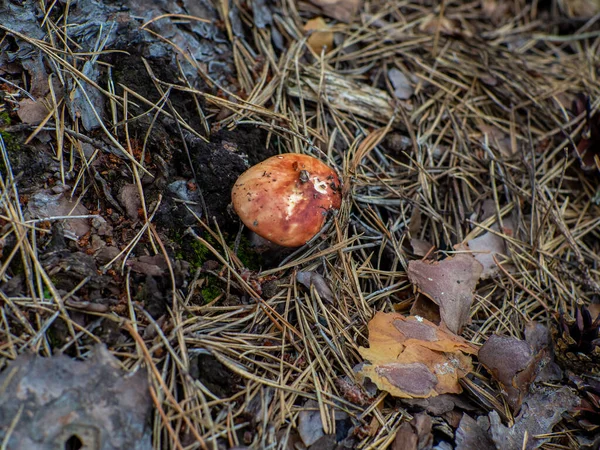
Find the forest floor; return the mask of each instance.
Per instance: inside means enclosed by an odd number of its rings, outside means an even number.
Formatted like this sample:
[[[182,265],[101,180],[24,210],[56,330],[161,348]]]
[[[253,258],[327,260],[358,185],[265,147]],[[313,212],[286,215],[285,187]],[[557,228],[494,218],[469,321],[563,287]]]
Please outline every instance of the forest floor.
[[[3,448],[258,449],[597,449],[600,445],[600,323],[593,320],[600,310],[600,8],[595,1],[449,0],[444,2],[363,0],[106,1],[80,0],[69,2],[3,1],[0,8],[0,434]],[[247,168],[279,153],[312,154],[336,170],[342,182],[343,205],[318,238],[297,250],[258,245],[231,207],[231,187]]]

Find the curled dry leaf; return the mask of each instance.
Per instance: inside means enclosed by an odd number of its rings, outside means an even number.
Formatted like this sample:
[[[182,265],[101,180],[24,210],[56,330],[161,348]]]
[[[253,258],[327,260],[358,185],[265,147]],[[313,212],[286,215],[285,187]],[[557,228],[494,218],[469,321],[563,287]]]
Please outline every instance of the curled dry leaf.
[[[530,385],[534,380],[540,368],[539,363],[543,354],[541,352],[534,354],[529,344],[514,337],[506,336],[492,335],[479,350],[479,360],[502,386],[504,395],[508,403],[514,411],[518,411]]]
[[[313,18],[315,19],[308,20],[304,26],[304,31],[309,32],[307,43],[316,54],[321,54],[324,47],[326,53],[331,51],[333,49],[334,37],[333,32],[329,28],[326,22],[320,17]]]
[[[448,258],[440,262],[410,261],[407,272],[410,281],[415,285],[420,292],[429,298],[439,307],[441,322],[451,331],[458,334],[461,329],[468,321],[475,288],[483,269],[482,265],[469,254],[458,254],[457,256]]]
[[[460,393],[462,390],[458,380],[472,370],[470,355],[477,353],[477,348],[458,336],[451,333],[422,318],[413,316],[406,317],[400,314],[379,312],[368,324],[370,348],[359,347],[360,356],[371,363],[363,365],[358,376],[370,378],[380,389],[400,398],[423,398],[446,393]]]
[[[324,14],[335,19],[348,23],[355,17],[362,7],[363,3],[363,0],[310,0],[311,3],[321,8]]]
[[[311,285],[314,286],[320,298],[330,303],[333,303],[334,297],[333,293],[329,287],[328,283],[323,276],[316,272],[301,271],[296,276],[297,280],[308,289],[310,290]]]

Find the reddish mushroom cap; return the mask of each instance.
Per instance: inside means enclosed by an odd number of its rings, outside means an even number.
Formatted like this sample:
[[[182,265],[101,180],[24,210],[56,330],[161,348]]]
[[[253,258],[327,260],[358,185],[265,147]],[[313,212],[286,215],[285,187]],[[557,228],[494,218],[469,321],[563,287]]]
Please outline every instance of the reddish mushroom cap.
[[[340,208],[341,202],[341,188],[339,179],[335,171],[319,160],[311,156],[289,153],[272,157],[250,168],[239,177],[232,190],[232,201],[234,209],[244,224],[258,235],[278,245],[288,247],[297,247],[303,245],[320,231],[326,220],[327,211]]]

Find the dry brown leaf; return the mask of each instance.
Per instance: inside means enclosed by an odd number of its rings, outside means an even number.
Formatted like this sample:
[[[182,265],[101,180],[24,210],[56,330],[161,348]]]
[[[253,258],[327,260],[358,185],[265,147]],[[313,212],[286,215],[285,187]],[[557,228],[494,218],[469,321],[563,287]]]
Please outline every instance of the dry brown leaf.
[[[362,7],[363,3],[363,0],[310,0],[310,2],[319,7],[320,7],[325,15],[344,22],[349,23],[357,14]]]
[[[127,184],[122,187],[118,195],[118,199],[122,206],[124,207],[128,217],[132,220],[136,220],[138,217],[138,211],[142,205],[141,200],[139,194],[138,187],[134,184]]]
[[[314,286],[316,291],[321,299],[326,301],[330,303],[334,303],[334,295],[329,286],[328,283],[322,275],[316,272],[304,271],[297,273],[296,278],[303,286],[310,290],[311,286]]]
[[[459,426],[456,431],[456,450],[470,450],[476,448],[479,450],[497,450],[497,448],[494,444],[489,433],[489,420],[486,424],[487,418],[480,418],[476,421],[467,414],[463,414]]]
[[[298,427],[298,431],[303,442],[306,446],[310,446],[319,440],[324,434],[323,425],[319,405],[315,400],[308,400],[305,404],[303,410],[299,412]]]
[[[500,270],[495,261],[501,255],[508,255],[508,250],[505,239],[497,234],[501,227],[496,224],[490,228],[497,233],[489,231],[477,237],[466,242],[469,248],[472,252],[473,257],[483,266],[483,270],[480,278],[485,279],[496,275]],[[512,236],[514,229],[513,221],[509,219],[504,219],[502,230],[499,234],[503,234],[507,236]]]
[[[410,238],[410,245],[412,246],[413,252],[415,255],[423,257],[431,253],[436,248],[428,241],[415,238]]]
[[[408,77],[402,72],[395,68],[393,68],[388,71],[388,77],[394,88],[394,96],[399,99],[406,100],[410,98],[414,93],[414,89]]]
[[[481,348],[479,352],[479,360],[502,386],[504,396],[514,412],[518,411],[530,385],[534,380],[540,368],[540,362],[543,352],[534,354],[529,344],[516,338],[508,336],[492,335]]]
[[[415,285],[420,292],[428,297],[439,307],[441,322],[451,331],[458,334],[463,326],[469,320],[469,313],[473,298],[474,291],[483,269],[482,265],[469,254],[459,254],[454,257],[450,257],[440,262],[410,261],[407,272],[410,281]]]
[[[596,14],[600,12],[600,0],[564,0],[559,3],[563,10],[569,17],[573,17],[590,18]]]
[[[447,393],[458,393],[462,391],[458,380],[472,370],[470,355],[477,353],[477,348],[461,338],[420,317],[412,316],[406,317],[400,314],[378,312],[368,324],[370,348],[359,347],[360,356],[371,363],[363,365],[359,374],[372,380],[379,388],[397,397],[406,398],[422,398]]]
[[[510,156],[514,154],[517,149],[513,149],[511,139],[511,137],[499,128],[492,125],[483,124],[479,126],[479,128],[482,134],[479,140],[482,144],[498,149],[503,156]]]
[[[413,420],[402,423],[397,432],[394,440],[391,446],[391,450],[419,450],[432,448],[433,444],[433,440],[432,427],[433,423],[431,417],[425,413],[419,413],[414,416]]]
[[[44,105],[42,102],[33,100],[29,98],[25,98],[19,102],[19,108],[17,113],[21,121],[26,124],[38,124],[42,122],[46,117],[48,113],[48,109]]]
[[[490,425],[490,433],[497,449],[506,450],[531,450],[539,448],[551,438],[549,434],[561,419],[564,412],[572,409],[580,403],[580,398],[565,385],[559,389],[549,388],[540,389],[528,396],[520,413],[515,419],[515,424],[511,427],[507,427],[502,424],[499,414],[495,410],[489,413]]]
[[[310,33],[307,42],[311,49],[317,54],[321,54],[324,47],[326,53],[330,52],[333,48],[334,40],[333,32],[329,30],[329,27],[322,17],[317,17],[307,21],[304,27],[304,31]]]
[[[456,22],[445,17],[442,17],[431,15],[424,21],[423,21],[419,27],[420,31],[424,32],[428,34],[436,34],[439,30],[439,33],[449,35],[459,35],[461,30],[459,26]]]

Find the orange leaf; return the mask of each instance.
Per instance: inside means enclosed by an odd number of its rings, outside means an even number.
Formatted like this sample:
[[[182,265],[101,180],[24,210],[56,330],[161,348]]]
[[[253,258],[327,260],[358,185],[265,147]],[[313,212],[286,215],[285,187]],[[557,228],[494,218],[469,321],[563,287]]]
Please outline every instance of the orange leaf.
[[[402,398],[418,398],[434,396],[444,393],[460,393],[462,390],[458,380],[463,377],[472,370],[470,354],[477,354],[477,348],[465,340],[418,316],[406,317],[400,314],[378,312],[368,324],[370,348],[359,348],[360,355],[371,363],[364,365],[360,372],[361,376],[370,378],[380,389]]]
[[[307,42],[313,51],[318,54],[320,54],[324,46],[325,48],[325,53],[330,52],[333,48],[333,32],[328,30],[330,29],[322,17],[317,17],[306,22],[303,29],[307,32],[310,32]]]

